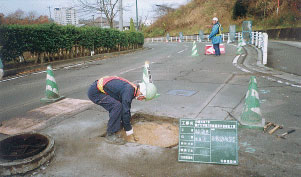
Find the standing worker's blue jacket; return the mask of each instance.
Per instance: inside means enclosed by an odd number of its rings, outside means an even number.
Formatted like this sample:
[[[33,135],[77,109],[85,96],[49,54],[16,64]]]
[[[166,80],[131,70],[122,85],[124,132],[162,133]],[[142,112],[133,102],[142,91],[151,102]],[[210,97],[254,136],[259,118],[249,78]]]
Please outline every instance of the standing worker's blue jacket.
[[[212,44],[218,44],[222,43],[222,35],[221,37],[222,33],[221,34],[222,29],[221,25],[218,21],[212,28],[212,32],[210,33],[209,38],[210,39],[212,40]]]

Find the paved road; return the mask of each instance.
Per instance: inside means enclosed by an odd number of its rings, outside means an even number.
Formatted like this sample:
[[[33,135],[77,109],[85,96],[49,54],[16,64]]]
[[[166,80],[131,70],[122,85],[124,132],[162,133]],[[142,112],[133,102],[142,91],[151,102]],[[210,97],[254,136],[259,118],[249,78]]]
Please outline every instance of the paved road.
[[[199,88],[198,93],[194,95],[195,100],[193,104],[183,102],[180,107],[176,107],[170,112],[179,113],[183,113],[183,107],[187,108],[186,114],[176,115],[179,116],[191,116],[196,117],[200,116],[199,107],[201,106],[203,111],[210,111],[206,109],[215,110],[214,106],[218,106],[223,103],[209,105],[209,101],[214,101],[220,98],[215,96],[223,87],[225,92],[229,93],[228,99],[234,99],[232,104],[224,108],[234,108],[240,101],[245,91],[244,87],[237,84],[225,86],[225,82],[230,82],[233,77],[233,71],[235,67],[231,65],[233,55],[227,55],[227,61],[217,58],[203,56],[197,59],[189,57],[191,49],[191,44],[179,44],[175,43],[166,45],[150,44],[151,50],[144,51],[92,63],[73,68],[55,71],[55,77],[60,90],[60,94],[65,96],[74,98],[87,99],[86,94],[86,90],[90,84],[101,76],[108,75],[119,75],[127,78],[130,80],[137,80],[141,79],[141,67],[145,60],[150,60],[153,64],[153,74],[157,81],[164,86],[159,90],[166,92],[172,89],[191,89],[191,85]],[[1,101],[0,105],[1,109],[0,112],[2,121],[13,117],[20,116],[27,111],[41,106],[39,99],[44,97],[46,74],[29,75],[30,76],[6,82],[0,83],[1,94],[0,92]],[[173,87],[174,79],[181,83],[181,86]],[[214,65],[209,64],[214,61],[218,62]],[[232,93],[234,90],[241,94]],[[226,61],[229,65],[223,65]],[[207,100],[204,104],[202,100]],[[164,103],[161,104],[164,108]],[[171,99],[175,99],[173,96]]]
[[[284,72],[295,74],[301,76],[301,42],[280,41],[270,41],[268,45],[268,66]]]
[[[300,102],[301,98],[300,89],[257,77],[260,96],[262,113],[266,120],[280,124],[284,126],[283,132],[292,129],[296,129],[295,133],[291,134],[287,140],[280,140],[275,137],[256,130],[239,129],[239,166],[233,166],[184,163],[177,163],[177,148],[168,149],[128,143],[124,146],[108,145],[100,136],[100,129],[105,127],[107,120],[108,114],[96,106],[58,124],[48,128],[42,131],[56,138],[56,157],[44,171],[40,171],[41,175],[52,176],[110,176],[244,176],[298,176],[301,172],[301,156],[300,131],[301,117]],[[233,120],[229,112],[238,118],[242,111],[242,107],[249,80],[251,74],[242,72],[233,65],[232,61],[235,57],[235,46],[226,44],[226,54],[221,57],[205,56],[191,57],[192,43],[151,43],[145,45],[152,49],[87,64],[74,68],[55,71],[55,76],[62,95],[73,98],[86,99],[86,91],[91,82],[105,75],[118,75],[133,81],[142,79],[142,66],[145,60],[150,60],[153,78],[161,96],[154,100],[147,102],[133,101],[132,112],[142,112],[157,115],[163,115],[177,118],[194,118],[228,120]],[[39,100],[43,95],[45,84],[45,74],[40,74],[2,83],[0,83],[1,111],[1,120],[23,114],[27,110],[41,106]],[[194,95],[188,97],[171,95],[167,92],[176,89],[195,91]],[[205,44],[198,44],[198,47],[203,49]]]

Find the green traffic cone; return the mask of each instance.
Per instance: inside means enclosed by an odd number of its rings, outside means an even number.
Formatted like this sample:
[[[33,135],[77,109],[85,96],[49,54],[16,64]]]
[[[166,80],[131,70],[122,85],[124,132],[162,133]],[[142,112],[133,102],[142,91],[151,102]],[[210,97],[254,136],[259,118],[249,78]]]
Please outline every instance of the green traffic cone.
[[[143,77],[142,81],[145,85],[146,89],[146,96],[145,94],[146,99],[145,99],[146,101],[151,100],[160,96],[161,95],[157,93],[157,89],[152,80],[152,77],[150,71],[149,61],[145,61],[145,64],[143,70]]]
[[[3,64],[1,58],[0,59],[0,80],[1,80],[4,74],[3,68]]]
[[[241,55],[243,53],[242,44],[243,43],[241,38],[238,43],[236,53],[237,55]]]
[[[55,80],[52,68],[49,64],[49,66],[47,66],[47,70],[46,85],[46,89],[45,93],[46,97],[41,99],[42,102],[55,102],[64,98],[65,98],[64,96],[60,96],[59,93],[58,87]]]
[[[243,110],[240,121],[242,125],[240,126],[244,127],[251,128],[256,128],[263,129],[264,123],[265,122],[262,116],[260,108],[259,93],[258,93],[256,77],[255,76],[251,76],[249,84],[249,87],[246,95],[245,102]]]
[[[199,56],[197,49],[197,48],[195,40],[193,43],[192,52],[191,56]]]
[[[149,61],[145,61],[145,64],[143,70],[143,82],[148,83],[152,83],[152,78],[150,72]]]

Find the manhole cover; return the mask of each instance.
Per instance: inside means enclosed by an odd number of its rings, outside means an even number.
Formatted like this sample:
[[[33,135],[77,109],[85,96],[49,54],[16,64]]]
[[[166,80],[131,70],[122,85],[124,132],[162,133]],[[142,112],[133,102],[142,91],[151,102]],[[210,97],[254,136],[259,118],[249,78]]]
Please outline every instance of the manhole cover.
[[[196,92],[197,94],[197,91],[187,90],[171,90],[166,93],[170,95],[184,96],[189,97],[195,94]]]
[[[11,160],[23,159],[37,154],[44,150],[48,144],[48,139],[44,136],[40,134],[20,134],[22,135],[13,136],[6,139],[0,142],[0,157],[4,159]]]
[[[129,142],[133,142],[135,143],[156,146],[169,148],[178,145],[179,134],[178,121],[177,119],[167,117],[150,115],[146,114],[139,113],[132,115],[132,123],[136,140],[135,141],[133,136],[126,136],[125,131],[121,131],[121,134],[124,139]]]
[[[46,162],[50,160],[54,155],[54,140],[49,136],[36,133],[25,133],[27,134],[22,134],[9,137],[1,141],[0,142],[0,175],[8,175],[23,174],[36,168],[42,165]]]

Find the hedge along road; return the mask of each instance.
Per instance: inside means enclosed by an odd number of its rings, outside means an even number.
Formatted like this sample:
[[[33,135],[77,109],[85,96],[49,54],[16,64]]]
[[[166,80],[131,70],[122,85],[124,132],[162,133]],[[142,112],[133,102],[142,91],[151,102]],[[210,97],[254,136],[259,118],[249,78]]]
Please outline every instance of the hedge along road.
[[[142,66],[145,60],[158,61],[171,55],[181,49],[181,46],[176,46],[173,50],[169,50],[171,46],[162,46],[153,50],[146,50],[122,55],[93,62],[82,64],[84,65],[77,65],[54,71],[55,78],[58,85],[60,94],[69,97],[83,99],[87,99],[86,92],[90,84],[101,76],[108,75],[117,75],[124,74],[130,71],[140,68],[141,72],[139,74],[142,78]],[[0,83],[0,122],[21,115],[30,110],[45,105],[39,101],[44,95],[46,85],[46,73],[40,71],[38,74],[34,74]],[[156,54],[160,52],[160,56]]]
[[[144,40],[143,34],[139,32],[133,32],[127,31],[121,32],[114,29],[103,29],[95,27],[85,27],[77,28],[73,26],[62,26],[54,24],[44,24],[42,25],[8,25],[0,26],[0,30],[1,36],[0,41],[0,45],[3,46],[0,51],[1,57],[5,63],[14,60],[20,56],[23,56],[24,52],[34,53],[38,55],[35,60],[36,64],[40,60],[41,63],[48,59],[52,60],[71,57],[85,56],[89,55],[92,50],[96,52],[96,55],[100,51],[106,50],[108,52],[117,48],[118,50],[143,44]]]

